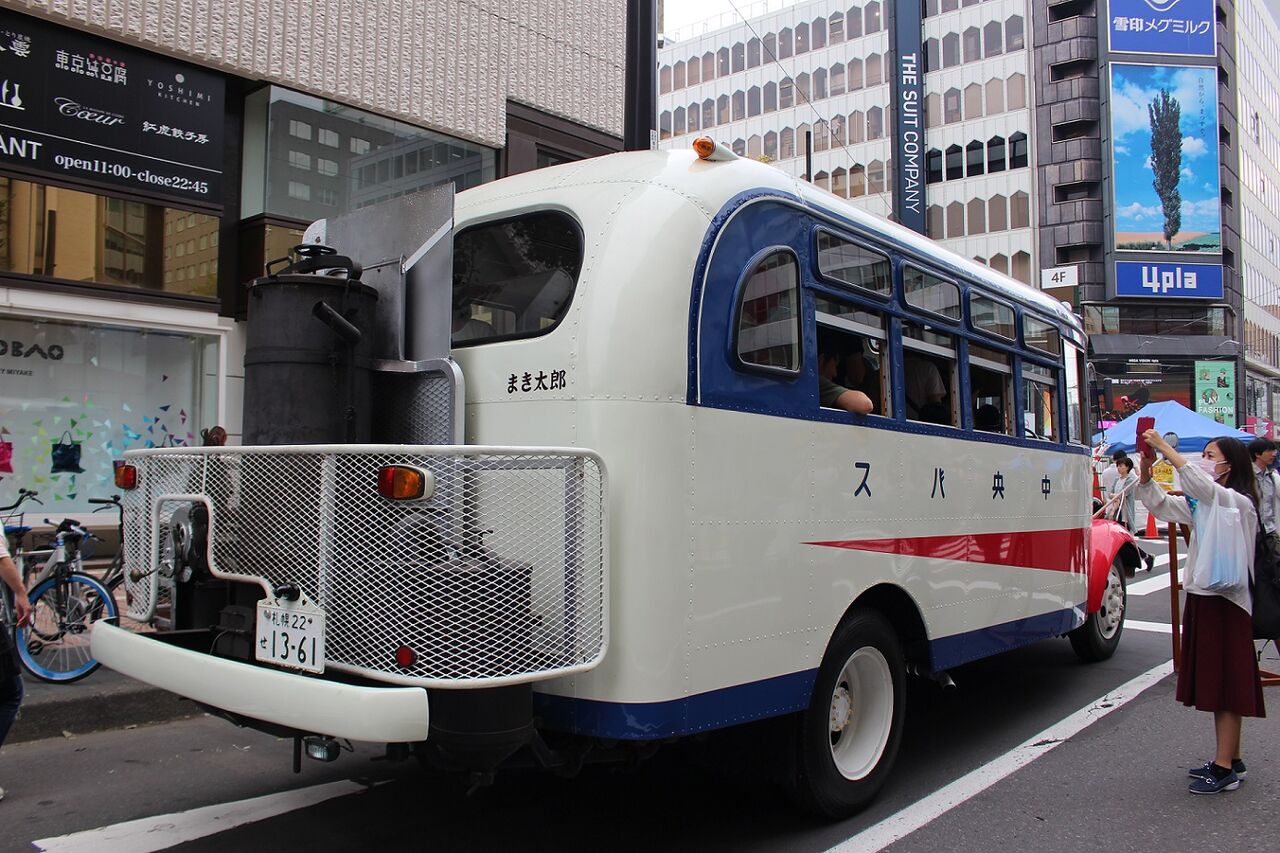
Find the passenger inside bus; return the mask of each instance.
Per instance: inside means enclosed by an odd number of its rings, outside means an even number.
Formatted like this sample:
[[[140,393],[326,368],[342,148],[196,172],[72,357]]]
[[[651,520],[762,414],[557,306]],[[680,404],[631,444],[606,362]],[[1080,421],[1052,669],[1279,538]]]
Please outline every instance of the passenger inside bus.
[[[451,331],[451,338],[453,342],[466,341],[481,338],[492,337],[496,335],[496,331],[492,324],[473,316],[472,304],[469,300],[454,307]]]
[[[909,419],[939,424],[952,424],[946,403],[947,389],[941,371],[930,357],[906,349],[904,353],[904,365],[907,414]]]
[[[1006,432],[1005,419],[997,406],[988,403],[977,407],[974,417],[974,426],[976,430],[1001,433]]]
[[[852,413],[865,415],[873,412],[874,406],[870,397],[861,390],[849,388],[836,382],[842,364],[846,361],[850,348],[838,333],[820,329],[818,337],[818,370],[819,400],[822,407],[843,409]]]
[[[847,335],[849,346],[835,379],[837,383],[853,390],[860,391],[868,397],[872,405],[871,414],[886,414],[881,402],[882,394],[881,364],[866,351],[872,347],[871,343],[859,335]]]

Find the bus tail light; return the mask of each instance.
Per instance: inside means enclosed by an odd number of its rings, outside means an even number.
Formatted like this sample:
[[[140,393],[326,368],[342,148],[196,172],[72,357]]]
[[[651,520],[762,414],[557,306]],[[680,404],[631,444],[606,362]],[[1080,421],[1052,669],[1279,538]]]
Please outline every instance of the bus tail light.
[[[381,496],[390,500],[415,500],[430,497],[434,490],[434,478],[430,472],[412,466],[398,465],[390,465],[380,468],[378,478],[378,492]]]

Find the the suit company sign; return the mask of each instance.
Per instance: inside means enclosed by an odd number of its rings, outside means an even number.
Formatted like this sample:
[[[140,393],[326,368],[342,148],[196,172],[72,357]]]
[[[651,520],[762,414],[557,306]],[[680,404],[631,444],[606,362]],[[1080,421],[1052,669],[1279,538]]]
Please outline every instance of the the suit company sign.
[[[119,186],[134,193],[209,205],[221,204],[223,102],[225,89],[219,75],[9,11],[0,11],[0,163],[25,171],[48,174],[63,180]]]

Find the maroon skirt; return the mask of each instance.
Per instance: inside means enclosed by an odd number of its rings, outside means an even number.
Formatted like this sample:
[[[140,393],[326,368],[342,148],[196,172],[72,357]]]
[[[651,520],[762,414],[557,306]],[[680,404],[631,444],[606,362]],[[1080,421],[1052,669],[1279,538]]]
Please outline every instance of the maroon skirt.
[[[1181,663],[1175,697],[1184,704],[1205,711],[1226,711],[1254,717],[1265,717],[1264,700],[1253,639],[1252,621],[1248,613],[1221,596],[1190,594],[1186,596],[1182,629]]]

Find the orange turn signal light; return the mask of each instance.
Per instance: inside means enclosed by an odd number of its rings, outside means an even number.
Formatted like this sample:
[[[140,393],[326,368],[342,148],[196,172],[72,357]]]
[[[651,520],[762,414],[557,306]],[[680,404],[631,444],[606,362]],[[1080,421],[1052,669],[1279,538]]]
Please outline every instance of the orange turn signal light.
[[[382,497],[392,500],[414,500],[428,497],[434,486],[434,479],[430,473],[412,466],[398,465],[390,465],[380,468],[378,478],[378,492]]]
[[[116,487],[123,490],[132,490],[137,487],[138,471],[136,466],[122,462],[116,462],[114,466],[114,482]]]
[[[709,137],[701,136],[696,139],[693,143],[693,149],[700,159],[708,159],[711,155],[715,153],[717,147],[715,141]]]

